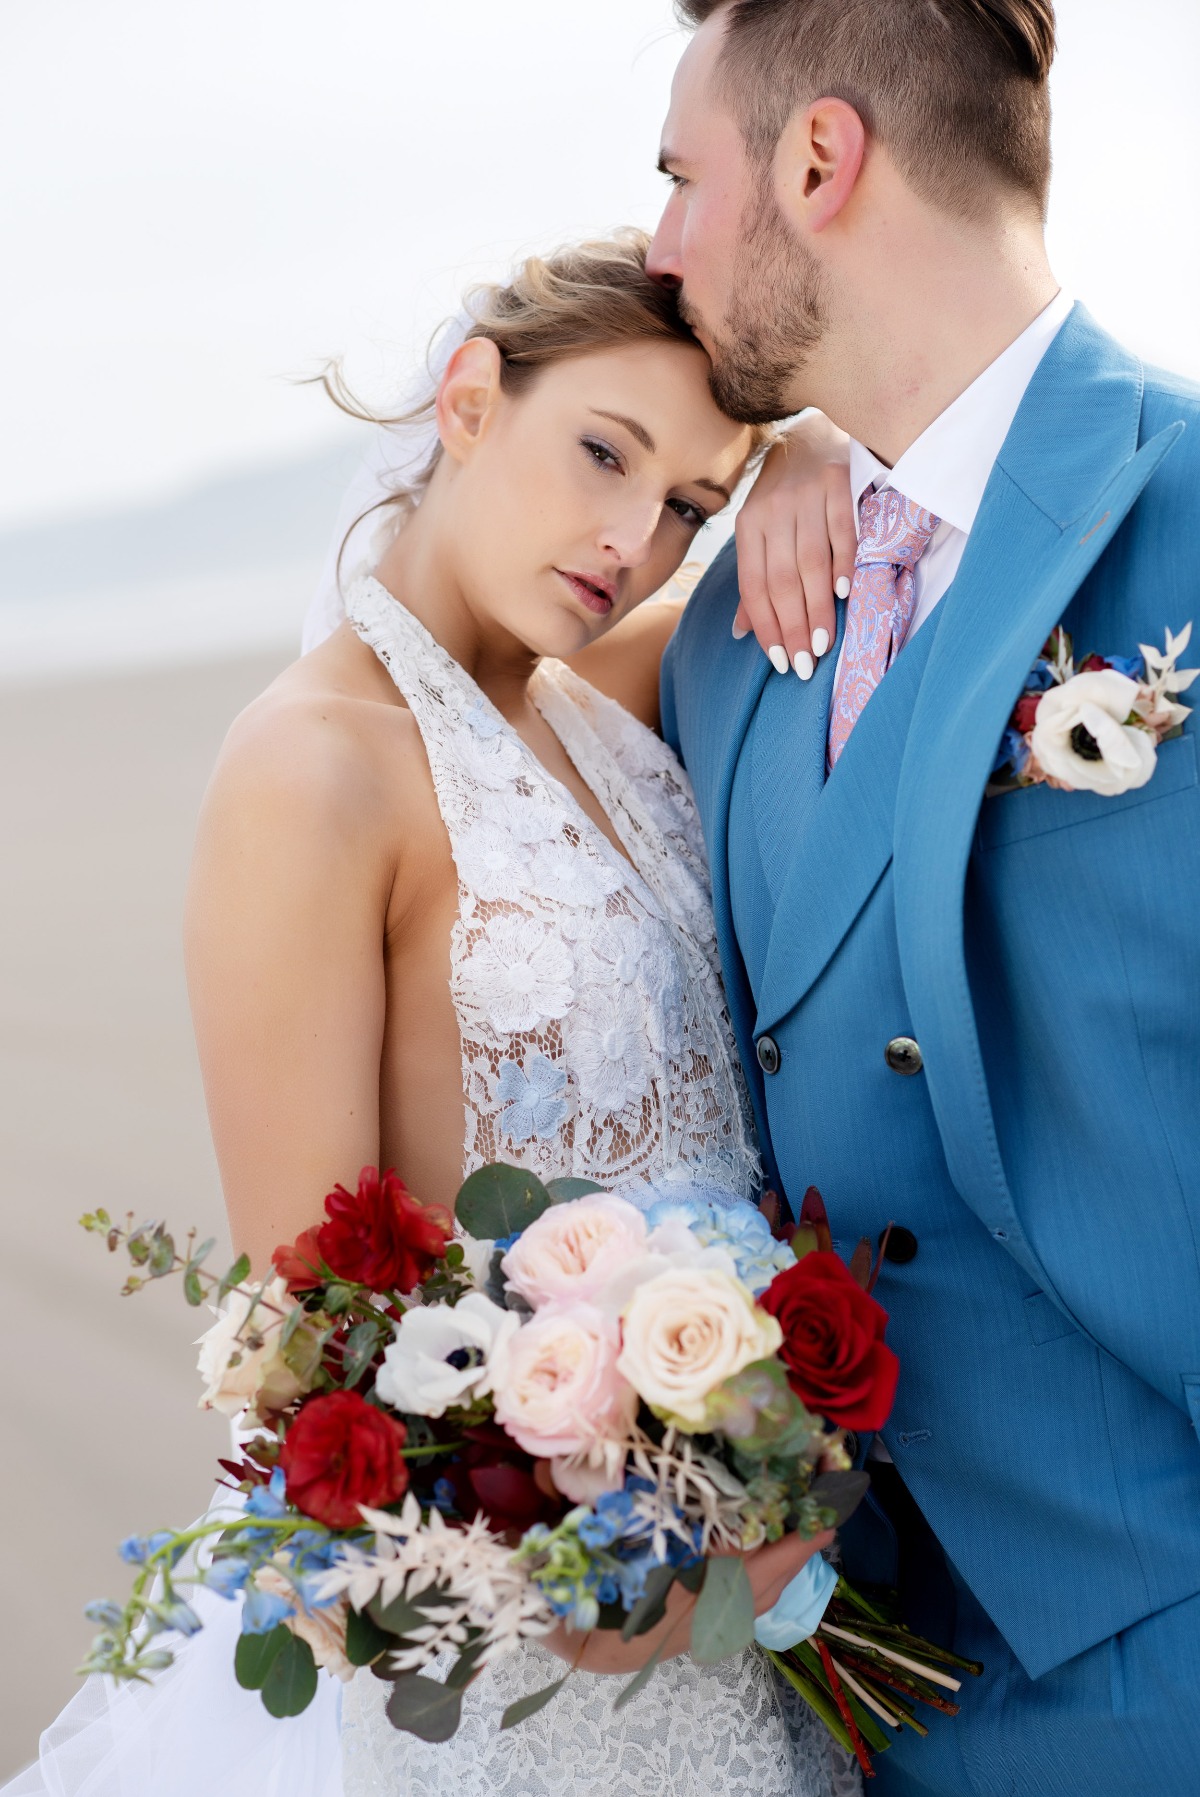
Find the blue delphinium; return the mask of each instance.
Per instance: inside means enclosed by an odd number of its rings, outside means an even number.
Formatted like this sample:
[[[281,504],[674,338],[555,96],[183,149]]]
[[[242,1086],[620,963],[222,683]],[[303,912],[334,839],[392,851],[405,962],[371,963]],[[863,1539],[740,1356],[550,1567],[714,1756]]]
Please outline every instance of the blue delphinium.
[[[247,1588],[242,1613],[241,1624],[242,1632],[253,1635],[270,1633],[276,1626],[294,1614],[294,1606],[281,1596],[264,1591],[252,1585]]]

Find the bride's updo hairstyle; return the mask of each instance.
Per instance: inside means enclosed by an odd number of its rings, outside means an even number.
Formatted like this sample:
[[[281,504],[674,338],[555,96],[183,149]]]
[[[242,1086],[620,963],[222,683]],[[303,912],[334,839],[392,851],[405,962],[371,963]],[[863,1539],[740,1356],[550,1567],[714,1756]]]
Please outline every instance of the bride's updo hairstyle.
[[[413,511],[426,490],[442,452],[435,425],[436,392],[449,355],[463,341],[481,337],[496,343],[501,355],[501,385],[506,394],[519,394],[548,365],[579,355],[648,340],[678,341],[701,347],[679,312],[674,292],[647,274],[646,260],[651,238],[642,230],[628,226],[607,237],[562,247],[544,256],[532,255],[518,265],[508,283],[480,283],[464,295],[464,314],[440,327],[429,348],[424,379],[400,410],[390,414],[368,409],[349,390],[339,364],[331,364],[318,379],[338,407],[353,418],[405,431],[416,454],[397,475],[395,490],[378,504],[398,511],[397,523]],[[770,434],[763,428],[754,433],[754,451],[763,449]]]

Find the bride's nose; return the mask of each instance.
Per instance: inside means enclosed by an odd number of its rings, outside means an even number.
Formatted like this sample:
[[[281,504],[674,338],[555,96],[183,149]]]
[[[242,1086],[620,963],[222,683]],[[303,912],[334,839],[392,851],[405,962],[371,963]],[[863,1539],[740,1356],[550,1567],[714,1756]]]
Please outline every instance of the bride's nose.
[[[645,565],[652,553],[655,535],[662,510],[661,505],[632,507],[627,513],[609,519],[599,533],[598,544],[604,554],[610,556],[622,566],[636,568]]]

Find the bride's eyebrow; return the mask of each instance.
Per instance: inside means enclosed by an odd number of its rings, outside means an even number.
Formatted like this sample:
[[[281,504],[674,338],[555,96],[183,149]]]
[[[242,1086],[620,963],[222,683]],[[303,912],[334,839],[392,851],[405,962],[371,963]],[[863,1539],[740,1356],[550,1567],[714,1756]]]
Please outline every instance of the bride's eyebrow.
[[[615,413],[599,408],[589,408],[594,415],[604,418],[623,426],[648,453],[657,453],[656,442],[647,429],[636,420],[626,415]],[[720,496],[725,504],[731,503],[731,492],[718,483],[703,477],[698,477],[691,483]]]
[[[636,420],[626,415],[619,414],[598,408],[590,408],[594,415],[604,418],[623,426],[648,453],[653,454],[657,453],[657,444],[648,430]]]

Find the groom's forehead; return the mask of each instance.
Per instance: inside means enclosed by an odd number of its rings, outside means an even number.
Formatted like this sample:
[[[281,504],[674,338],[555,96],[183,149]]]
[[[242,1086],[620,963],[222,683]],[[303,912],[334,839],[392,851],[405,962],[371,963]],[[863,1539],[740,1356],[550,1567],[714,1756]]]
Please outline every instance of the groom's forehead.
[[[715,76],[724,41],[724,9],[713,15],[693,34],[677,65],[672,82],[670,103],[663,131],[663,153],[668,158],[672,150],[685,154],[685,138],[711,118],[717,100]],[[726,111],[725,105],[721,101],[719,110]]]

